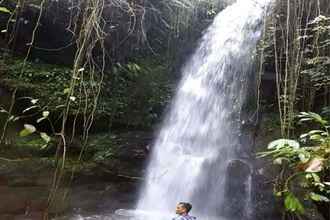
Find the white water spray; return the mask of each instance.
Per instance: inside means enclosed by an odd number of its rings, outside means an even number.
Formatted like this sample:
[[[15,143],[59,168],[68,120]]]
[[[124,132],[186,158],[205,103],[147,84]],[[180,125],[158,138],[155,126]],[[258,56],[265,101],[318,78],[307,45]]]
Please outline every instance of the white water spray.
[[[170,111],[165,119],[163,126],[155,142],[153,151],[146,178],[146,183],[141,192],[137,208],[139,210],[149,211],[162,214],[157,219],[170,219],[162,216],[172,214],[176,204],[181,201],[190,201],[193,205],[193,213],[203,219],[224,216],[223,211],[226,205],[225,196],[226,183],[228,178],[227,167],[232,160],[240,157],[239,152],[241,145],[237,137],[240,132],[240,116],[244,102],[247,96],[248,72],[251,71],[256,45],[261,36],[262,24],[266,9],[271,0],[239,0],[221,12],[215,19],[204,35],[199,47],[183,70],[183,77],[180,83]],[[251,179],[249,175],[246,180],[250,189]],[[244,202],[251,202],[251,198],[245,198]],[[245,196],[251,196],[248,191]],[[146,219],[155,219],[154,216]],[[227,214],[226,218],[231,219]]]

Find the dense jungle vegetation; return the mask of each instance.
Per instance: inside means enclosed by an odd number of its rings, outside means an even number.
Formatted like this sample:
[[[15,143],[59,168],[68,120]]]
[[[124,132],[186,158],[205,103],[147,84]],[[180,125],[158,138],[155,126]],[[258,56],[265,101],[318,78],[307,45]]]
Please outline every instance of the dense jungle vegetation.
[[[212,21],[216,14],[234,1],[214,0],[64,0],[1,0],[0,6],[0,165],[4,164],[5,174],[14,164],[26,161],[35,161],[31,164],[22,164],[36,170],[40,165],[50,167],[51,179],[48,188],[44,215],[61,213],[53,205],[59,202],[58,195],[66,197],[76,176],[100,170],[124,181],[140,178],[142,166],[135,158],[145,160],[152,138],[152,134],[158,127],[175,91],[176,84],[180,77],[181,66],[193,51],[204,31]],[[258,100],[252,99],[248,106],[252,106],[259,117],[254,117],[256,136],[263,129],[268,129],[272,136],[262,141],[253,156],[265,164],[273,163],[272,181],[268,183],[274,190],[274,196],[283,212],[282,219],[318,219],[305,217],[311,209],[316,210],[324,220],[330,219],[330,26],[330,5],[328,0],[275,0],[270,14],[266,19],[263,34],[256,52],[256,76],[255,89]],[[0,183],[7,182],[0,171]],[[67,191],[62,191],[63,185]]]

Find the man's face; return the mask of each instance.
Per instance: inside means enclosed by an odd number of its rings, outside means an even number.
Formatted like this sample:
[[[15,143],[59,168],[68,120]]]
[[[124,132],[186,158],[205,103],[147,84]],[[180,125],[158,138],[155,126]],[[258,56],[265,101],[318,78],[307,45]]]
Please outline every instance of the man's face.
[[[178,204],[176,207],[176,214],[181,215],[186,213],[186,209],[184,208],[182,204]]]

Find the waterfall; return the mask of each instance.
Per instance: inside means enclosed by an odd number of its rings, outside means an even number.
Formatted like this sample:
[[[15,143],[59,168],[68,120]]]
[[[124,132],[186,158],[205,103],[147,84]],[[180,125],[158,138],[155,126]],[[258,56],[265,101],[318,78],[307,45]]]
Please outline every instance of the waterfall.
[[[233,160],[240,158],[240,152],[243,147],[239,140],[241,121],[240,117],[243,110],[243,105],[248,95],[249,72],[252,67],[256,49],[256,45],[261,36],[263,19],[271,0],[239,0],[217,15],[212,25],[208,28],[203,37],[198,48],[182,70],[182,79],[178,86],[176,94],[158,136],[155,140],[150,162],[148,166],[145,185],[141,189],[140,198],[136,208],[142,212],[155,213],[157,219],[168,220],[170,216],[174,214],[175,205],[181,201],[187,201],[193,204],[192,213],[201,219],[208,219],[217,218],[234,219],[232,212],[228,212],[226,198],[231,196],[227,183],[233,183],[233,176],[229,173],[228,168]],[[247,170],[245,181],[237,183],[242,185],[242,199],[243,203],[251,202],[251,192],[244,192],[251,187],[251,170]],[[249,207],[247,203],[239,207]],[[248,209],[241,213],[251,213]]]

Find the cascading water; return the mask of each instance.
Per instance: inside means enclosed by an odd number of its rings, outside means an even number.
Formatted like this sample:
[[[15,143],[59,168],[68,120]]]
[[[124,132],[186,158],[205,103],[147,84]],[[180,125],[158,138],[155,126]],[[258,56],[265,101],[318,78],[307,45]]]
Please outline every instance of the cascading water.
[[[229,215],[225,215],[226,207],[225,195],[228,182],[228,166],[233,159],[240,158],[239,152],[242,147],[238,140],[238,136],[241,123],[240,118],[244,101],[247,96],[248,73],[253,65],[253,58],[257,42],[260,38],[262,26],[262,21],[270,0],[239,0],[221,12],[215,19],[213,23],[205,33],[198,49],[183,69],[183,78],[180,83],[170,111],[165,119],[163,126],[155,142],[146,179],[146,183],[141,192],[140,198],[136,209],[145,212],[159,213],[158,219],[169,219],[168,215],[172,213],[176,204],[181,201],[190,201],[193,205],[193,213],[202,219],[209,219],[214,217],[225,216],[229,219],[234,219]],[[251,179],[249,172],[246,179],[246,189],[250,189]],[[242,198],[245,203],[250,202],[252,198]],[[241,196],[250,197],[250,191]],[[248,204],[244,204],[244,209],[248,209]]]

